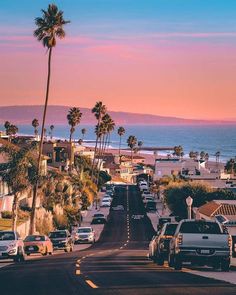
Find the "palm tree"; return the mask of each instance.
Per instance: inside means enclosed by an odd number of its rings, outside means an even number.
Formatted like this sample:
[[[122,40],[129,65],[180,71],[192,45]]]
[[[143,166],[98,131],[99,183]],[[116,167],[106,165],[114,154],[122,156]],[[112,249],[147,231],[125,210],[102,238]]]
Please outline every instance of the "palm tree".
[[[209,159],[209,154],[207,153],[205,153],[205,158],[204,156],[205,161],[208,161]]]
[[[105,114],[107,110],[105,105],[100,101],[98,103],[97,101],[94,107],[93,106],[92,112],[97,120],[97,127],[99,130],[99,127],[101,123],[102,118]],[[92,166],[92,178],[93,178],[95,162],[96,157],[97,153],[98,140],[99,140],[98,134],[96,134],[96,139],[95,145],[94,156]],[[96,133],[96,131],[94,132]]]
[[[194,151],[190,151],[189,154],[189,158],[193,159],[195,155],[195,152]]]
[[[82,134],[82,138],[84,141],[84,137],[87,131],[86,128],[82,128],[81,132]]]
[[[38,129],[39,123],[38,119],[35,118],[34,120],[33,118],[32,125],[34,129],[34,132],[36,138],[38,134]]]
[[[70,109],[67,116],[68,124],[69,124],[71,128],[70,129],[70,137],[69,142],[70,140],[70,161],[69,170],[71,173],[72,169],[72,166],[74,161],[73,158],[72,141],[72,137],[75,130],[75,127],[79,124],[81,120],[82,114],[79,108],[74,107]]]
[[[140,150],[143,145],[143,141],[138,141],[138,149],[140,153]]]
[[[11,124],[9,121],[5,121],[4,126],[4,127],[6,131],[7,134],[7,131]]]
[[[200,159],[202,160],[206,159],[205,158],[206,153],[203,151],[201,151],[200,154]]]
[[[55,127],[53,126],[55,125],[50,125],[50,138],[52,141],[53,135],[53,131]]]
[[[54,4],[49,4],[48,9],[46,10],[42,10],[42,17],[38,17],[34,20],[37,27],[38,28],[34,31],[34,35],[38,41],[42,42],[43,46],[47,48],[48,58],[48,67],[47,82],[45,100],[43,116],[40,141],[39,148],[38,162],[37,171],[37,175],[38,175],[33,195],[31,216],[30,223],[30,234],[33,234],[35,230],[35,214],[37,194],[39,183],[40,169],[42,154],[44,133],[44,129],[47,110],[49,94],[51,73],[51,63],[52,51],[56,44],[57,38],[62,39],[65,37],[65,32],[63,28],[69,21],[65,21],[63,17],[63,11],[58,10],[57,6]]]
[[[8,121],[7,120],[4,124],[4,126],[6,130],[6,135],[10,136],[9,137],[10,142],[11,141],[11,137],[12,137],[14,134],[15,136],[18,131],[18,127],[16,125],[12,124]]]
[[[236,160],[232,158],[228,161],[227,162],[225,167],[227,172],[228,172],[232,175],[234,175],[234,174],[236,171]]]
[[[179,146],[175,146],[174,149],[173,155],[178,156],[176,157],[180,157],[182,152],[183,152],[183,148],[180,144]]]
[[[137,138],[135,136],[131,135],[130,135],[127,140],[127,144],[128,146],[131,150],[131,162],[133,165],[133,151],[137,143]]]
[[[220,155],[221,154],[220,151],[218,151],[215,153],[216,163],[219,163]]]
[[[120,160],[120,155],[121,145],[121,141],[122,137],[125,133],[125,128],[121,126],[119,127],[117,132],[120,137],[119,146],[119,158]]]

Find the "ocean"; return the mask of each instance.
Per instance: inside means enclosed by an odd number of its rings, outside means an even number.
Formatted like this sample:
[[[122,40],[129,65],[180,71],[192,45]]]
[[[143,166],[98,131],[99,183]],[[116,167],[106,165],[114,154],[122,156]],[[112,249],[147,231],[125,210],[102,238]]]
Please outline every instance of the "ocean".
[[[128,125],[123,127],[127,130],[125,134],[122,138],[122,148],[127,148],[126,140],[130,134],[136,136],[138,141],[142,141],[144,147],[169,147],[179,145],[183,147],[186,156],[191,150],[200,152],[204,151],[210,154],[210,159],[215,159],[214,155],[218,150],[221,153],[220,160],[226,162],[227,160],[236,156],[236,125],[224,125],[218,126],[214,125],[200,126],[149,126],[145,125],[141,126],[139,125],[132,126]],[[94,130],[94,126],[90,125],[78,125],[74,134],[74,139],[78,140],[78,139],[82,138],[81,129],[85,127],[87,131],[84,139],[87,145],[92,145],[95,139]],[[53,136],[57,138],[69,139],[69,126],[57,125],[53,131]],[[118,148],[119,144],[119,137],[116,130],[111,135],[110,147],[114,148]],[[33,128],[29,125],[19,125],[19,134],[33,134]],[[165,154],[169,152],[160,152],[158,154]],[[47,125],[47,134],[50,128]],[[0,130],[5,129],[1,125]],[[154,152],[146,152],[150,154]]]

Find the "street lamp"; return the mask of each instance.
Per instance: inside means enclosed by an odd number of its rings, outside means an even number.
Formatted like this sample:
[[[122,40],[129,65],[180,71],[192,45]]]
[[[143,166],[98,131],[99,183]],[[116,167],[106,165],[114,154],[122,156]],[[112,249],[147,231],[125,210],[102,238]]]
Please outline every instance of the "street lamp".
[[[193,201],[192,197],[190,196],[189,195],[186,199],[186,203],[188,208],[188,219],[191,219],[191,208]]]

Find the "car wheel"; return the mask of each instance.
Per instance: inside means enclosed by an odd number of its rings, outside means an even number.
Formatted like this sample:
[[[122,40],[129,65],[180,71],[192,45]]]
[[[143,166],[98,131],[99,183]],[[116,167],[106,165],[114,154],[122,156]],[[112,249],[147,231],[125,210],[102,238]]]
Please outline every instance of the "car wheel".
[[[44,256],[45,256],[49,253],[48,252],[46,247],[44,253],[41,254]]]
[[[28,256],[30,256],[30,253],[25,254]]]
[[[13,258],[14,262],[23,262],[25,259],[23,251],[19,248],[18,249],[17,255]]]
[[[174,263],[173,258],[173,254],[172,256],[169,252],[168,259],[168,265],[169,267],[173,267]]]
[[[177,270],[181,270],[182,268],[182,263],[181,259],[177,256],[174,256],[173,261],[174,259],[174,269]]]
[[[227,272],[229,271],[230,267],[230,259],[223,259],[221,262],[221,270]]]
[[[164,260],[163,256],[159,254],[157,258],[157,264],[161,266],[164,264]]]

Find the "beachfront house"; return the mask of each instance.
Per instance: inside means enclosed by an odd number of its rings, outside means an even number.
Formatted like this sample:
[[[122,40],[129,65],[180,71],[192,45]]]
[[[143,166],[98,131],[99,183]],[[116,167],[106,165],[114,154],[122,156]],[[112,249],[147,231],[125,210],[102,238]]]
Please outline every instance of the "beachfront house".
[[[173,157],[170,157],[166,158],[157,158],[155,161],[155,165],[154,180],[157,180],[165,176],[168,176],[177,175],[181,173],[183,165],[183,163],[182,159]]]

